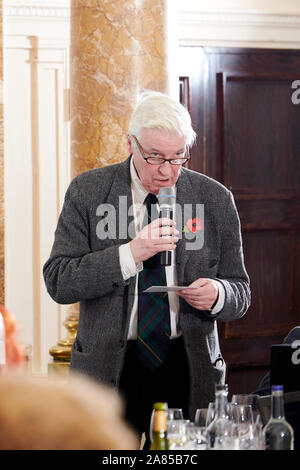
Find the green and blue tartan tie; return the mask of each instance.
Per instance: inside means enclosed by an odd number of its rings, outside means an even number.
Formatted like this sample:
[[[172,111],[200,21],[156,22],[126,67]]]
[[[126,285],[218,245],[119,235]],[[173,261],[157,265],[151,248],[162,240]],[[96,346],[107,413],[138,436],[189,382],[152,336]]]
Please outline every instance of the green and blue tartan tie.
[[[138,316],[137,343],[139,359],[145,366],[152,370],[160,366],[166,358],[167,348],[171,333],[170,326],[170,312],[167,292],[155,293],[144,293],[143,291],[149,287],[155,285],[166,285],[166,276],[165,269],[160,262],[160,252],[143,262],[143,270],[139,273],[138,284]],[[151,223],[151,214],[153,219],[160,216],[156,208],[157,198],[154,194],[149,193],[145,200],[147,211],[145,225]]]

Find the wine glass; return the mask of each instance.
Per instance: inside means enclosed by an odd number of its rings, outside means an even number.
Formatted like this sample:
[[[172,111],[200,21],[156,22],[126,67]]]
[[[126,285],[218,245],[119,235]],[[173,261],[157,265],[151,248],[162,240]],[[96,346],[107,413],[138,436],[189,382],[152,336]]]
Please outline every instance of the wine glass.
[[[206,427],[204,426],[197,426],[193,423],[187,423],[185,426],[186,441],[184,445],[184,449],[191,450],[206,450],[207,441],[206,436]]]
[[[250,448],[253,444],[254,438],[254,431],[255,427],[254,422],[252,409],[251,405],[238,405],[234,404],[232,406],[233,422],[237,425],[239,436],[240,447],[245,450]]]
[[[195,417],[194,421],[196,426],[205,427],[206,425],[208,410],[208,408],[202,408],[196,410]]]
[[[232,413],[233,421],[237,424],[245,424],[249,425],[250,424],[254,424],[254,421],[252,409],[251,405],[238,405],[234,404],[236,405],[232,405]]]
[[[206,450],[207,446],[206,427],[204,426],[195,426],[194,428],[196,447],[195,445],[195,450]]]
[[[217,436],[216,437],[216,443],[214,447],[215,450],[240,450],[240,439],[239,426],[236,424],[230,419],[228,419],[228,421],[223,433],[221,433]]]
[[[255,394],[234,394],[232,397],[231,403],[233,404],[242,405],[251,405],[252,407],[253,408],[257,409],[258,405],[258,403],[259,395]]]
[[[260,413],[258,413],[255,420],[255,424],[260,425],[262,428],[263,426],[263,421]]]
[[[168,438],[169,450],[177,450],[184,449],[186,445],[187,441],[187,431],[186,426],[191,422],[188,420],[180,419],[168,420]]]
[[[248,394],[233,394],[232,397],[231,403],[237,405],[247,405],[248,403],[247,398],[248,400]]]
[[[169,447],[173,449],[180,448],[183,442],[185,434],[183,412],[181,408],[168,408],[168,435]],[[190,421],[185,421],[188,422]]]
[[[259,403],[259,395],[255,394],[249,394],[247,400],[247,404],[250,405],[251,405],[254,419],[255,420],[260,416]]]
[[[208,427],[211,422],[212,422],[215,417],[215,404],[214,402],[210,402],[208,406],[208,408],[206,420],[206,427]]]
[[[262,426],[259,424],[255,423],[250,425],[249,436],[249,437],[244,443],[244,449],[247,450],[264,450],[264,439],[262,430]],[[242,446],[241,450],[243,450],[243,440],[242,442]]]
[[[182,409],[178,408],[168,408],[168,420],[174,420],[181,419],[181,421],[184,417],[183,418],[183,413]]]
[[[254,421],[257,419],[258,415],[260,415],[258,403],[259,399],[259,395],[255,394],[237,394],[232,396],[231,404],[242,405],[250,405],[252,408],[252,410]]]

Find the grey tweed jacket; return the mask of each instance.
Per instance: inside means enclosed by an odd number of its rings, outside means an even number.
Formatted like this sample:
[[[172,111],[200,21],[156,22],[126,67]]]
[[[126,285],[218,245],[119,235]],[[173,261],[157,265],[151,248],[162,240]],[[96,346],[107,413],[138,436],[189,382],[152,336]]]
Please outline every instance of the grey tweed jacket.
[[[119,196],[126,196],[128,207],[132,205],[130,181],[130,157],[122,163],[84,172],[74,179],[67,190],[64,203],[55,234],[55,240],[50,256],[43,269],[45,284],[50,295],[57,303],[66,304],[80,302],[80,312],[77,336],[72,349],[71,368],[89,375],[101,381],[118,387],[125,354],[128,328],[135,292],[135,277],[123,281],[119,258],[119,245],[130,241],[130,237],[119,224]],[[231,192],[215,180],[193,171],[182,168],[177,184],[176,203],[182,206],[188,204],[195,208],[197,204],[204,204],[204,215],[203,246],[196,250],[187,250],[185,232],[178,243],[176,250],[176,266],[179,285],[188,285],[199,277],[218,279],[225,287],[225,303],[223,309],[213,317],[210,312],[196,310],[180,298],[179,319],[189,363],[191,384],[190,405],[190,417],[194,416],[195,409],[204,407],[214,399],[214,383],[225,380],[225,363],[220,351],[216,321],[228,321],[241,318],[248,309],[250,302],[250,291],[249,280],[244,264],[239,220]],[[107,204],[116,209],[116,237],[99,238],[98,224],[102,217],[97,209],[102,204]],[[132,215],[127,222],[132,225]],[[187,220],[182,220],[183,227]]]

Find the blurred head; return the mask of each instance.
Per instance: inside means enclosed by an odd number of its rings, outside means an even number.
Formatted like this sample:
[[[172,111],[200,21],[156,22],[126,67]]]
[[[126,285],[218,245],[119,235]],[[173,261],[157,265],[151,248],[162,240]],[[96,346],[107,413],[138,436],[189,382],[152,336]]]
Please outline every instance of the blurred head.
[[[193,145],[196,135],[192,128],[190,115],[186,109],[180,103],[161,93],[155,92],[148,92],[143,94],[132,114],[129,126],[129,131],[127,144],[129,152],[133,154],[133,162],[138,175],[145,189],[149,192],[157,194],[161,187],[169,187],[174,185],[179,177],[180,171],[182,165],[175,165],[168,162],[164,162],[159,165],[154,165],[147,162],[144,158],[162,158],[166,160],[176,160],[188,157],[188,149]]]
[[[111,450],[129,450],[138,448],[138,442],[135,435],[122,419],[122,404],[118,395],[114,390],[96,383],[85,377],[71,375],[67,378],[30,378],[23,375],[12,375],[8,373],[0,377],[0,450]]]
[[[25,349],[21,343],[17,339],[17,331],[18,325],[15,316],[3,306],[0,306],[0,316],[2,318],[2,322],[0,318],[0,348],[4,350],[1,351],[2,360],[0,361],[0,365],[2,361],[4,365],[0,366],[2,371],[5,371],[9,369],[19,369],[21,372],[25,366],[26,358]]]

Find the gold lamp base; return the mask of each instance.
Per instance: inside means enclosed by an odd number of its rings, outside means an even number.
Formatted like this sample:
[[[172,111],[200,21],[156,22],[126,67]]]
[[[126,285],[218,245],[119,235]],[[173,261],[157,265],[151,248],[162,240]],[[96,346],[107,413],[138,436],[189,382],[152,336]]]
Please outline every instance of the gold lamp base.
[[[78,309],[76,309],[72,306],[68,315],[64,323],[63,324],[66,328],[68,332],[66,338],[58,341],[56,346],[53,346],[49,351],[50,355],[54,358],[54,361],[65,361],[70,362],[71,358],[71,349],[76,337],[79,317]]]

